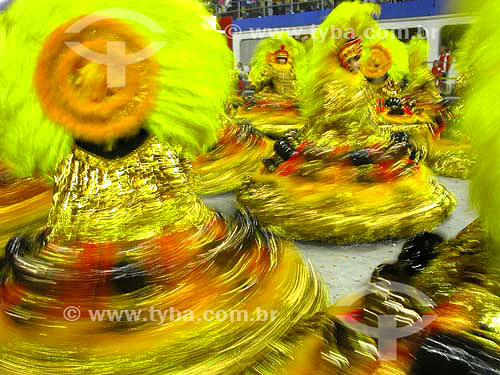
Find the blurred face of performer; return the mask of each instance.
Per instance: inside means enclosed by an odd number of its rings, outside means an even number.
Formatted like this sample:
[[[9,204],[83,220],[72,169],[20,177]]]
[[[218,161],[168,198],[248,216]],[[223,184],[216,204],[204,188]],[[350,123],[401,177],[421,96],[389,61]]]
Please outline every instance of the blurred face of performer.
[[[277,63],[281,65],[283,65],[287,64],[287,61],[289,61],[285,58],[280,57],[280,58],[277,59]]]
[[[347,62],[348,67],[349,65],[349,71],[355,73],[359,72],[360,68],[360,56],[355,56],[357,57],[350,58]]]

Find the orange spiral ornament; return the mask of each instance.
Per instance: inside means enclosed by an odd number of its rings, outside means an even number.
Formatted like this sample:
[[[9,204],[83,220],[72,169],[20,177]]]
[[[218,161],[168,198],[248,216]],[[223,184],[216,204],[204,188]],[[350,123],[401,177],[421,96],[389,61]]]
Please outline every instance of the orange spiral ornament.
[[[361,71],[364,76],[368,78],[375,79],[383,77],[388,73],[392,66],[392,57],[389,51],[380,45],[376,45],[370,49],[370,56],[368,60],[361,65]]]
[[[35,72],[34,82],[42,108],[47,116],[53,121],[69,130],[74,137],[97,143],[105,143],[137,133],[153,106],[158,87],[157,80],[159,67],[153,58],[154,52],[148,47],[149,43],[133,31],[124,23],[114,20],[97,19],[78,33],[68,31],[78,20],[63,25],[54,31],[43,46]]]

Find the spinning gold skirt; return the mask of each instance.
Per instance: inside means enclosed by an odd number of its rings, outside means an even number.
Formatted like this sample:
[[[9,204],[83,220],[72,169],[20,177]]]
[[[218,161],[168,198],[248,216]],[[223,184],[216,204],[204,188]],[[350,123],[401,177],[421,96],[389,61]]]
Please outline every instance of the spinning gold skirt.
[[[135,374],[276,374],[293,360],[293,354],[304,338],[324,327],[324,318],[312,316],[326,307],[327,295],[324,285],[304,263],[292,245],[260,231],[253,222],[243,217],[236,223],[226,223],[221,217],[215,217],[199,230],[166,234],[149,240],[124,243],[91,244],[79,243],[61,245],[25,240],[24,249],[29,255],[17,255],[10,264],[2,295],[2,313],[0,317],[0,373],[5,374],[116,374],[119,368],[121,372]]]
[[[197,193],[204,195],[212,195],[219,194],[231,191],[239,187],[246,176],[254,173],[259,167],[263,158],[268,155],[272,147],[271,142],[258,134],[248,125],[235,125],[230,127],[226,128],[222,138],[213,150],[197,158],[193,163],[193,170],[197,179]]]
[[[447,177],[466,179],[470,178],[475,166],[477,162],[477,158],[472,151],[471,145],[464,143],[458,143],[453,141],[442,139],[433,139],[430,145],[429,152],[426,161],[426,163],[436,174]]]
[[[267,94],[259,96],[254,104],[247,103],[240,108],[235,114],[235,118],[242,120],[250,121],[253,127],[265,134],[271,137],[277,137],[282,136],[293,129],[299,129],[303,127],[305,123],[305,119],[301,115],[298,108],[298,105],[295,100],[283,97],[277,94],[265,93]]]
[[[298,240],[317,240],[331,242],[337,244],[348,244],[409,237],[423,231],[431,231],[441,224],[451,213],[455,205],[454,198],[444,187],[435,181],[425,167],[419,166],[417,171],[411,175],[384,182],[356,182],[359,177],[354,175],[363,172],[337,165],[322,169],[314,175],[280,175],[276,173],[270,173],[263,169],[246,182],[238,191],[237,198],[239,205],[246,207],[258,219],[261,224],[273,232],[282,236]],[[353,174],[347,180],[345,176],[349,174]]]
[[[417,116],[385,116],[381,113],[378,117],[379,124],[379,128],[383,133],[388,134],[396,132],[404,132],[410,135],[412,142],[420,152],[423,162],[435,173],[442,176],[455,178],[468,179],[472,172],[477,159],[473,154],[469,144],[440,138],[440,129],[435,129],[436,125],[424,114]]]
[[[500,368],[500,291],[499,287],[500,275],[498,268],[492,267],[495,254],[480,223],[476,221],[468,226],[455,238],[437,245],[432,245],[432,235],[427,234],[419,236],[406,243],[396,263],[380,265],[372,277],[372,282],[387,285],[387,290],[391,289],[390,285],[395,282],[412,286],[432,300],[435,306],[432,310],[424,313],[435,315],[423,334],[416,335],[399,347],[398,360],[383,365],[387,371],[380,374],[430,374],[437,370],[442,370],[447,373],[451,371],[474,374],[496,374]],[[398,314],[406,308],[415,308],[418,313],[422,314],[426,308],[418,307],[396,293],[390,293],[381,298],[371,298],[371,314],[367,314],[365,305],[365,316],[382,312],[386,315]],[[383,288],[379,288],[380,294],[384,293]]]

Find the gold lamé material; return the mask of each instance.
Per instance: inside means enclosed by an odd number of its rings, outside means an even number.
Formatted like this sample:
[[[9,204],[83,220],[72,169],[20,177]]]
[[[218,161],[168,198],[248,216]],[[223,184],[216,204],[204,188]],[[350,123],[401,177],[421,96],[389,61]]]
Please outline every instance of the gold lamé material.
[[[454,105],[449,113],[447,127],[439,140],[432,145],[434,150],[431,154],[429,163],[435,172],[441,175],[466,179],[470,177],[477,162],[477,156],[472,152],[469,137],[464,130],[465,125],[463,122],[462,115],[464,108],[464,102],[461,97]],[[470,82],[473,77],[470,72],[465,72],[457,78],[455,85],[455,90],[456,94],[463,97],[470,88]]]
[[[319,112],[309,119],[300,136],[301,141],[314,143],[317,147],[334,149],[343,147],[354,149],[385,142],[389,139],[378,131],[373,121],[375,115],[374,106],[366,81],[357,79],[352,82],[346,82],[338,80],[327,82],[321,90],[324,97],[324,103]]]
[[[479,221],[475,221],[464,229],[456,238],[443,243],[437,247],[436,251],[438,255],[414,277],[409,277],[407,282],[431,298],[438,305],[434,312],[437,316],[436,320],[428,327],[426,334],[435,335],[442,333],[460,337],[473,342],[496,358],[500,358],[500,291],[498,282],[500,278],[500,270],[492,267],[491,256],[492,252],[486,234]],[[398,310],[395,315],[402,316],[400,307],[414,309],[420,314],[424,312],[399,296],[381,292],[382,296],[369,299],[365,306],[366,311],[393,313],[394,309]],[[414,337],[411,344],[410,353],[417,350],[422,339]],[[379,277],[374,282],[390,282]]]
[[[130,241],[151,238],[165,231],[175,232],[194,227],[199,227],[214,214],[192,193],[193,186],[177,156],[172,149],[163,145],[152,136],[145,145],[126,157],[118,160],[107,160],[91,154],[76,147],[59,168],[55,180],[54,200],[48,225],[51,229],[50,240],[59,243],[71,243],[76,241],[90,243],[105,243],[113,241]]]
[[[408,106],[412,106],[414,98],[409,99],[410,103],[403,96],[401,86],[389,78],[381,82],[369,83],[371,99],[377,106],[377,111],[374,116],[374,120],[379,131],[388,136],[394,133],[402,132],[408,134],[412,143],[419,152],[420,160],[424,160],[429,153],[430,146],[437,127],[433,119],[427,113],[423,112],[413,113],[409,112],[401,115],[390,115],[388,109],[382,107],[387,100],[394,98],[400,99],[403,106],[410,110]]]
[[[373,92],[372,95],[377,99],[400,98],[402,95],[402,91],[401,86],[396,83],[393,79],[389,78],[379,83],[377,82],[370,82],[369,87]]]
[[[463,142],[441,139],[440,135],[441,131],[435,121],[434,116],[439,115],[438,110],[442,99],[436,86],[434,78],[427,69],[418,69],[411,77],[410,85],[404,90],[390,79],[382,83],[370,84],[372,98],[376,100],[386,100],[390,98],[401,98],[405,106],[415,113],[411,115],[391,116],[384,112],[379,112],[375,117],[376,124],[384,134],[390,134],[396,132],[404,132],[410,135],[412,142],[419,151],[421,159],[431,170],[439,175],[464,179],[469,178],[476,161],[469,145]]]
[[[429,153],[426,162],[435,173],[442,176],[465,179],[470,178],[477,162],[477,157],[474,153],[470,144],[466,143],[458,143],[442,138],[444,139],[438,139],[431,143]]]
[[[443,98],[442,98],[436,85],[436,80],[428,68],[426,66],[414,70],[410,75],[408,86],[403,90],[402,95],[404,97],[409,97],[416,101],[420,105],[428,105],[431,112],[429,113],[435,113],[432,106],[442,102]]]
[[[382,239],[407,237],[423,231],[433,230],[450,215],[455,205],[454,199],[448,191],[434,180],[426,168],[422,167],[415,173],[403,174],[389,181],[373,181],[365,176],[376,174],[378,166],[367,164],[358,168],[352,168],[341,162],[326,165],[322,162],[309,161],[305,162],[299,160],[297,170],[293,175],[270,173],[264,168],[245,183],[237,192],[237,198],[240,205],[249,209],[252,214],[258,217],[262,224],[276,233],[289,238],[305,240],[319,240],[342,244],[377,241]],[[324,104],[299,133],[297,145],[304,142],[311,143],[324,155],[353,151],[388,144],[391,133],[382,131],[376,124],[375,101],[363,77],[357,74],[351,81],[330,81],[323,86]],[[409,161],[403,156],[393,166],[397,169],[399,164]]]
[[[3,300],[4,315],[0,319],[3,335],[0,352],[2,374],[25,374],[41,369],[71,374],[115,374],[117,368],[135,374],[232,374],[249,373],[278,374],[283,364],[293,360],[292,353],[304,337],[319,331],[319,326],[307,318],[325,307],[326,293],[323,285],[304,264],[291,245],[272,239],[268,243],[259,233],[250,240],[251,224],[229,225],[227,234],[220,236],[220,222],[212,221],[198,231],[147,241],[125,243],[112,249],[110,245],[95,249],[98,253],[115,251],[114,259],[126,259],[146,271],[148,283],[145,288],[129,294],[116,294],[111,287],[106,294],[106,276],[106,269],[84,256],[87,249],[80,247],[62,247],[50,243],[36,256],[24,258],[18,265],[19,276],[8,287],[11,291]],[[172,321],[161,324],[157,321],[92,321],[84,315],[77,323],[63,320],[63,310],[69,306],[78,306],[83,313],[88,309],[121,309],[149,311],[151,307],[159,311],[193,311],[193,321]],[[202,318],[204,311],[247,311],[250,318],[245,321],[207,321]],[[277,312],[274,320],[257,321],[257,310]],[[23,291],[16,290],[16,285],[23,286]]]
[[[427,170],[423,168],[412,176],[385,183],[337,182],[334,168],[322,171],[324,178],[319,180],[309,176],[281,176],[261,171],[243,185],[237,192],[238,203],[247,208],[256,216],[263,225],[279,235],[289,238],[304,240],[320,240],[340,244],[349,244],[361,242],[372,242],[383,239],[409,237],[423,231],[432,231],[451,214],[455,204],[454,198],[443,186],[431,179]]]
[[[207,153],[198,157],[193,163],[193,171],[198,177],[196,191],[201,195],[219,194],[233,190],[240,186],[244,179],[248,176],[253,174],[262,164],[262,159],[270,153],[272,148],[271,142],[258,134],[247,124],[235,124],[227,127],[214,149]]]
[[[296,80],[294,68],[292,64],[283,64],[271,63],[266,66],[261,76],[256,82],[252,82],[255,86],[257,93],[261,94],[268,93],[274,93],[286,98],[295,98],[297,94]]]
[[[292,64],[281,64],[271,63],[266,66],[261,75],[252,83],[255,87],[256,93],[253,104],[248,103],[237,111],[235,118],[242,120],[247,120],[252,122],[252,126],[265,134],[272,136],[279,136],[283,135],[291,129],[300,128],[304,125],[304,118],[299,114],[295,71]]]
[[[434,121],[427,113],[421,112],[415,114],[408,110],[410,105],[413,110],[414,102],[413,98],[403,98],[402,88],[391,79],[387,79],[382,82],[370,82],[369,87],[372,101],[376,103],[377,111],[373,118],[376,125],[380,132],[388,137],[395,133],[404,133],[410,136],[410,140],[415,149],[418,151],[419,159],[421,161],[425,160],[429,152],[437,126]],[[407,111],[401,115],[390,115],[388,109],[384,107],[386,101],[395,98],[401,100],[401,104]]]
[[[431,298],[440,299],[449,297],[453,291],[453,287],[459,283],[465,278],[475,277],[477,282],[481,282],[482,277],[486,274],[488,261],[486,237],[485,232],[478,220],[462,230],[455,239],[449,241],[440,247],[440,253],[439,257],[430,263],[415,280],[415,285],[425,293],[428,293]]]
[[[0,166],[0,256],[4,253],[5,246],[10,238],[16,235],[40,228],[46,224],[48,214],[51,206],[52,192],[51,188],[45,182],[40,179],[18,179],[13,177],[7,170]]]
[[[500,270],[491,267],[491,249],[484,230],[479,221],[475,221],[467,227],[455,238],[439,246],[439,255],[417,276],[412,280],[412,284],[432,298],[438,304],[444,303],[458,308],[466,312],[467,316],[471,323],[471,327],[465,332],[459,332],[465,334],[468,338],[479,343],[500,357],[500,331],[499,327],[500,307],[500,291],[497,284],[500,279]]]
[[[413,281],[415,286],[439,303],[450,299],[455,301],[467,299],[466,308],[470,311],[476,311],[479,320],[485,319],[486,325],[490,325],[495,332],[495,317],[500,311],[500,299],[498,295],[500,291],[495,286],[494,281],[498,282],[500,274],[499,270],[490,268],[490,251],[486,234],[479,221],[475,221],[461,232],[456,238],[445,243],[439,247],[439,256],[430,263]]]

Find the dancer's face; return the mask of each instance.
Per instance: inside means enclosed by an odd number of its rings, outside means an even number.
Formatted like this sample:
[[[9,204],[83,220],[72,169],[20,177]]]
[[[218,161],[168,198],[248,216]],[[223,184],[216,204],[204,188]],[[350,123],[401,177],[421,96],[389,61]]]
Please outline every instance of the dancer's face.
[[[360,56],[355,56],[357,57],[350,58],[347,62],[348,67],[349,65],[349,70],[354,73],[355,73],[359,72],[360,68]]]
[[[289,61],[285,58],[278,58],[277,61],[278,64],[283,65],[287,64],[287,61]]]

